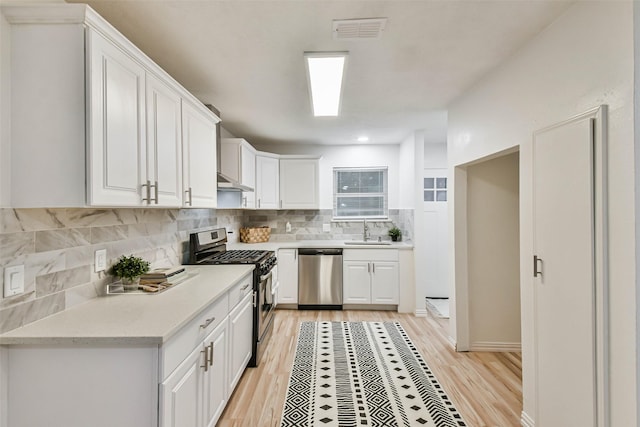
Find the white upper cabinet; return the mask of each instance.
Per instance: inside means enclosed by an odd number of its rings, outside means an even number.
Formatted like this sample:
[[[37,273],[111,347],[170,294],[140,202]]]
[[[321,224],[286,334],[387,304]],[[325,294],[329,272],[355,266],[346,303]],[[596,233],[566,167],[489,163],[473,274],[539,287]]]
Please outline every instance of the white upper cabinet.
[[[223,138],[221,141],[221,151],[220,173],[227,177],[255,191],[242,191],[241,208],[255,208],[256,165],[256,150],[245,140],[241,138]],[[219,189],[223,189],[226,184],[218,183]]]
[[[199,107],[183,100],[182,109],[183,155],[184,207],[212,208],[217,206],[216,147],[216,123],[206,111],[205,106]]]
[[[10,70],[11,94],[1,93],[2,102],[10,106],[12,126],[8,150],[11,154],[10,206],[18,208],[103,206],[159,206],[180,207],[191,196],[192,206],[216,207],[216,123],[220,120],[142,52],[85,4],[47,4],[37,6],[3,5],[2,11],[10,26]],[[192,156],[184,159],[183,150]],[[189,168],[183,172],[183,163]]]
[[[319,209],[319,159],[315,158],[281,158],[279,166],[280,181],[279,185],[280,197],[280,208],[285,209]]]
[[[270,155],[267,153],[258,153],[256,157],[256,186],[255,190],[256,204],[256,209],[278,209],[280,204],[279,193],[279,160],[277,156]]]
[[[145,69],[120,49],[100,35],[90,30],[87,34],[87,43],[89,55],[89,93],[88,188],[88,204],[105,206],[114,205],[139,206],[142,202],[142,185],[146,180],[146,165],[145,104]]]
[[[147,74],[146,84],[147,90],[147,149],[146,164],[148,181],[144,189],[150,192],[142,195],[150,200],[150,204],[161,206],[182,206],[182,148],[181,115],[181,99],[178,93],[152,74]]]

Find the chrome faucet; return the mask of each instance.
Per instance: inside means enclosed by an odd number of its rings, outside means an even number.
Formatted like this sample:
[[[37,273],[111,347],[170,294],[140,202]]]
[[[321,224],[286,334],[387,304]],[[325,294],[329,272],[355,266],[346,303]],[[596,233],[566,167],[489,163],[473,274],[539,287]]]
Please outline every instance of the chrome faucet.
[[[363,222],[363,241],[368,241],[369,237],[369,228],[366,222],[366,219],[364,219]]]

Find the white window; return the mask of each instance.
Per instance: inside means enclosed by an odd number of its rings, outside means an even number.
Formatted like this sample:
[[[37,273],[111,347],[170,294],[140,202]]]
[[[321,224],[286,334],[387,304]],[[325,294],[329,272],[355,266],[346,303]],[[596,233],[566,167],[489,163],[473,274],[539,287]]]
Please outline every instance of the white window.
[[[334,192],[333,215],[335,219],[350,219],[375,218],[384,219],[388,218],[388,175],[386,166],[376,168],[334,168]]]
[[[424,202],[447,202],[447,177],[439,177],[435,178],[432,177],[428,178],[424,178]]]

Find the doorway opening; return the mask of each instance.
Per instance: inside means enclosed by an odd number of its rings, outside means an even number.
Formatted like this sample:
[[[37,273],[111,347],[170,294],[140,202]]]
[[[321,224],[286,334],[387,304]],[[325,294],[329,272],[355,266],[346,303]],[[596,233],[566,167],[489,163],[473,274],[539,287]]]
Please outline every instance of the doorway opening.
[[[451,326],[458,351],[521,351],[520,270],[520,229],[519,152],[516,148],[455,169],[455,213],[454,217],[455,261],[455,301],[452,305]]]

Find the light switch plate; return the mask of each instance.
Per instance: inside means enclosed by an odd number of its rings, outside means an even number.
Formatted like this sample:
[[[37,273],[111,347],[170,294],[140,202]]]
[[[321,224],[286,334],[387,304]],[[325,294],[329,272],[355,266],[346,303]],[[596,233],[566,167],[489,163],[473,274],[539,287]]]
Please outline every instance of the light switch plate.
[[[24,265],[13,266],[5,267],[4,272],[4,298],[9,297],[17,295],[24,293]]]
[[[94,269],[95,273],[103,271],[106,269],[106,249],[95,250],[94,265]]]

